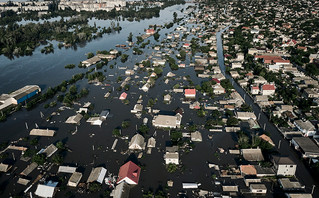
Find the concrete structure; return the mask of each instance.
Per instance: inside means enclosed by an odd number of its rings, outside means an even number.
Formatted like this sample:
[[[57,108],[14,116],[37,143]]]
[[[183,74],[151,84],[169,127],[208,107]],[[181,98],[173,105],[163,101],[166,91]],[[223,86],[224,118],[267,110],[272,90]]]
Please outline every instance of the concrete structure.
[[[48,158],[52,156],[58,149],[54,144],[50,144],[49,146],[44,149],[39,151],[39,153],[42,153],[46,155],[47,158],[48,156]]]
[[[135,134],[132,138],[129,144],[129,149],[132,150],[144,150],[145,148],[145,140],[144,142],[145,138],[141,135],[139,134]]]
[[[180,114],[176,114],[175,116],[166,115],[162,115],[154,116],[152,122],[155,127],[164,128],[180,128],[181,121],[182,117]]]
[[[27,176],[35,169],[37,168],[38,164],[34,162],[32,163],[25,168],[20,174],[20,175]]]
[[[87,67],[88,67],[97,63],[101,61],[101,59],[97,56],[95,56],[91,58],[84,61],[82,61],[82,64],[86,66]]]
[[[300,184],[300,182],[296,181],[292,181],[288,178],[280,178],[282,179],[278,179],[278,182],[284,191],[303,191],[305,188],[305,186]]]
[[[87,181],[87,183],[96,182],[94,181],[101,183],[102,185],[103,181],[103,180],[107,171],[105,168],[101,167],[96,167],[98,168],[92,168],[92,170]]]
[[[316,131],[315,127],[310,121],[306,120],[307,121],[300,120],[296,120],[295,119],[294,124],[305,136],[311,136],[315,135]]]
[[[128,184],[133,185],[137,185],[139,180],[141,169],[141,168],[131,161],[128,162],[122,166],[120,168],[118,176],[117,184],[119,184],[123,182],[125,182]]]
[[[276,175],[281,176],[294,176],[296,171],[297,166],[289,157],[281,156],[272,156],[272,162],[274,165],[274,170],[276,171]]]
[[[59,166],[58,171],[58,173],[72,173],[76,172],[77,167],[63,166]]]

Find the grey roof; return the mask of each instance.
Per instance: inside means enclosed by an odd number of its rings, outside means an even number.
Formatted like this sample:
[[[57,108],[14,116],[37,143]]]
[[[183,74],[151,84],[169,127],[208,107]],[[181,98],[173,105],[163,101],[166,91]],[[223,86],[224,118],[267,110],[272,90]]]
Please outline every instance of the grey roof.
[[[74,173],[76,171],[77,167],[63,166],[59,166],[58,172],[67,173]]]
[[[284,190],[296,190],[305,188],[305,186],[303,186],[297,181],[292,181],[288,178],[282,178],[278,180],[280,184]]]
[[[38,164],[34,162],[32,163],[25,168],[20,174],[26,176],[30,174],[36,167],[37,169]]]
[[[166,152],[173,153],[178,152],[178,146],[174,146],[170,147],[166,147]]]
[[[264,159],[263,155],[262,154],[261,149],[257,149],[259,148],[255,149],[241,149],[241,152],[245,160],[250,161],[263,161]]]
[[[30,181],[30,180],[22,178],[19,178],[17,182],[19,184],[23,185],[27,185]]]
[[[197,141],[201,142],[202,140],[202,136],[200,132],[198,131],[194,132],[192,132],[191,135],[191,140],[193,141]]]
[[[267,190],[267,187],[263,184],[250,184],[250,188],[253,189],[263,190]]]
[[[55,145],[52,144],[48,146],[42,153],[46,154],[47,157],[51,157],[58,149]]]
[[[307,137],[294,137],[292,140],[298,144],[302,150],[306,153],[306,152],[315,153],[319,154],[319,148],[312,140]]]
[[[156,144],[156,141],[154,137],[152,137],[148,139],[147,147],[149,147],[154,148]]]
[[[35,192],[36,195],[40,197],[53,197],[55,191],[55,187],[50,186],[41,184],[39,184]]]
[[[168,153],[164,154],[164,159],[179,159],[179,154],[177,153]]]
[[[0,163],[0,172],[6,172],[12,167],[10,165],[6,164]]]
[[[33,129],[31,130],[29,135],[42,136],[51,136],[51,137],[55,134],[55,130],[43,129]]]
[[[88,183],[92,182],[97,181],[101,183],[103,182],[104,177],[106,173],[106,169],[102,167],[96,167],[98,168],[93,168],[91,172],[87,181]]]
[[[297,125],[302,129],[308,131],[314,131],[315,129],[315,128],[312,123],[308,120],[305,121],[301,120],[296,120],[294,121],[296,125]]]
[[[73,186],[75,184],[76,187],[77,185],[80,181],[82,177],[82,173],[76,172],[74,172],[71,176],[68,182],[68,186]]]
[[[282,165],[285,164],[290,165],[294,165],[297,164],[293,162],[289,157],[285,156],[272,156],[273,160],[274,163],[278,165]]]
[[[144,137],[142,136],[143,135],[137,134],[133,136],[129,144],[129,149],[144,149],[145,147]]]
[[[65,123],[74,124],[79,124],[81,120],[83,117],[81,114],[76,114],[78,115],[71,116],[67,119]]]
[[[272,168],[262,167],[260,165],[256,165],[254,166],[255,168],[257,173],[257,177],[259,175],[274,176],[275,176],[275,173],[273,169]]]
[[[17,100],[37,90],[41,90],[39,86],[35,85],[28,85],[15,91],[9,94],[10,96],[11,97],[12,97]]]
[[[113,192],[113,197],[116,198],[129,198],[130,187],[129,184],[126,183],[126,182],[122,182],[116,186]]]

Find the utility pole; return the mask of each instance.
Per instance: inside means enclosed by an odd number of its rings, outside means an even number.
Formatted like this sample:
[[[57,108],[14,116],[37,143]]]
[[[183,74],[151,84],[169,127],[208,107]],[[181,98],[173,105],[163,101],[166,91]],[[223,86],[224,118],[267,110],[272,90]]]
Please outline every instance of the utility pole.
[[[312,190],[311,194],[313,194],[314,193],[315,185],[312,185]]]
[[[264,131],[266,128],[266,123],[264,123]]]
[[[281,144],[281,140],[279,140],[278,149],[279,151]]]

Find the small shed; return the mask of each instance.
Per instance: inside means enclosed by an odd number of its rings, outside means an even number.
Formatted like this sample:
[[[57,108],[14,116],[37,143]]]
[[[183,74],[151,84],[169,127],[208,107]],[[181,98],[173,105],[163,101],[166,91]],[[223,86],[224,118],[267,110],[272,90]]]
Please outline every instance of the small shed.
[[[192,132],[191,135],[191,140],[195,142],[202,142],[202,136],[200,132],[198,131],[194,132]]]

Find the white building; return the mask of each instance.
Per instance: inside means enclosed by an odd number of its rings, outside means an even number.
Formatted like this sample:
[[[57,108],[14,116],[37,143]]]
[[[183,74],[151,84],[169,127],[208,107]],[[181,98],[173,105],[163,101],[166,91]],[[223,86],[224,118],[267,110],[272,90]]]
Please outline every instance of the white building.
[[[289,157],[273,156],[272,159],[272,161],[274,165],[274,170],[276,171],[276,175],[281,176],[294,176],[296,171],[297,166]]]
[[[166,115],[162,115],[154,116],[153,120],[152,122],[155,127],[164,128],[179,128],[181,123],[182,116],[180,114],[176,114],[175,116]]]

